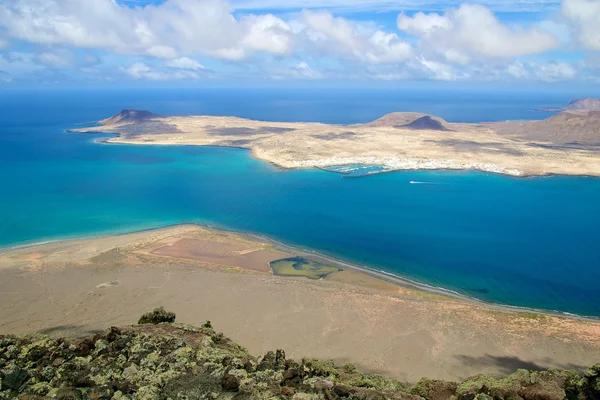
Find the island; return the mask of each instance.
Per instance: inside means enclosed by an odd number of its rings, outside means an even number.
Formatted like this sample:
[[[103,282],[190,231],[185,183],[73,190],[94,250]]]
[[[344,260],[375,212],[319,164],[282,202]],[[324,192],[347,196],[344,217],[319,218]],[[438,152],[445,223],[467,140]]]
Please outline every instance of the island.
[[[563,107],[544,107],[539,109],[539,111],[561,112],[562,111],[578,111],[589,112],[600,111],[600,99],[596,98],[587,98],[583,99],[579,99],[573,100]]]
[[[98,126],[74,129],[70,132],[97,133],[113,133],[118,135],[104,140],[109,143],[125,143],[145,145],[186,145],[239,147],[249,149],[256,158],[264,160],[282,168],[324,168],[349,165],[377,165],[382,168],[367,173],[398,170],[434,170],[441,169],[482,171],[515,176],[574,175],[600,176],[600,111],[583,111],[579,108],[560,112],[545,120],[474,123],[450,123],[438,117],[424,114],[401,112],[389,114],[370,123],[349,125],[297,122],[275,122],[259,121],[228,116],[159,116],[147,111],[125,110],[114,116],[100,121]]]

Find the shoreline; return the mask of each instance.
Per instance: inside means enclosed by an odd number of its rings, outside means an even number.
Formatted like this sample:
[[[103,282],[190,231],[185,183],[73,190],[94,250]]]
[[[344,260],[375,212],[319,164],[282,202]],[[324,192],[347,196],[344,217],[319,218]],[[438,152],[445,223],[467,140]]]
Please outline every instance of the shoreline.
[[[423,292],[444,296],[463,301],[474,303],[488,307],[506,311],[521,312],[529,312],[549,316],[571,318],[580,320],[596,322],[600,321],[600,317],[582,315],[556,310],[537,309],[532,307],[516,306],[490,302],[443,287],[431,285],[396,274],[363,265],[353,264],[347,261],[330,256],[310,249],[306,249],[288,245],[266,236],[259,234],[234,231],[235,230],[224,230],[226,231],[248,236],[262,240],[274,246],[277,250],[295,253],[302,257],[310,258],[314,261],[332,264],[336,267],[344,268],[370,276],[374,278],[406,288]],[[205,226],[209,228],[216,229],[210,226]]]
[[[123,140],[113,141],[110,139],[120,139],[122,135],[116,132],[82,132],[66,130],[66,132],[72,133],[97,134],[109,134],[115,136],[111,138],[93,139],[93,143],[108,145],[124,145],[137,146],[141,145],[150,146],[166,146],[230,148],[248,151],[254,159],[270,164],[280,171],[293,170],[305,170],[314,169],[338,174],[350,178],[362,178],[384,174],[398,172],[407,172],[411,171],[418,172],[473,172],[492,175],[502,176],[519,180],[523,179],[540,178],[565,177],[574,177],[600,179],[600,175],[588,174],[552,173],[531,173],[519,170],[518,173],[514,173],[481,169],[470,167],[465,168],[451,167],[421,168],[397,168],[389,169],[357,176],[346,176],[342,173],[325,169],[327,168],[354,165],[376,165],[380,167],[384,167],[386,163],[378,164],[373,164],[357,162],[349,162],[345,164],[340,164],[305,166],[284,166],[272,161],[257,156],[252,148],[232,145],[221,145],[209,144],[205,145],[195,144],[164,143],[158,142],[148,143]],[[437,162],[433,160],[428,160],[424,162]]]
[[[312,163],[313,160],[307,160],[298,162],[294,161],[294,166],[283,165],[271,160],[257,156],[255,150],[251,148],[232,145],[198,144],[188,144],[155,142],[149,143],[126,140],[121,140],[122,136],[120,133],[108,132],[101,132],[116,135],[116,137],[95,140],[95,143],[111,145],[118,144],[125,145],[178,146],[215,147],[240,149],[249,151],[252,157],[257,160],[271,164],[276,168],[283,171],[288,170],[302,170],[313,169],[324,170],[329,167],[356,165],[377,165],[381,167],[386,167],[386,162],[367,160],[360,161],[354,160],[347,160],[343,163],[327,162],[320,165],[316,162]],[[469,171],[515,178],[521,178],[544,177],[556,175],[559,176],[585,176],[587,175],[554,174],[550,173],[538,174],[528,172],[520,170],[511,170],[498,166],[489,169],[479,168],[469,165],[462,167],[451,160],[438,161],[430,159],[415,162],[420,166],[409,166],[409,161],[404,161],[406,166],[402,167],[397,166],[378,172],[362,175],[356,177],[364,177],[386,173],[412,171],[421,172],[452,171]],[[433,163],[446,164],[447,166],[436,165],[429,168],[422,167]],[[102,133],[100,132],[79,132],[88,134]],[[588,175],[592,177],[600,178],[600,175]],[[75,130],[71,133],[78,133]],[[447,165],[449,163],[457,165]]]
[[[409,289],[431,294],[434,294],[502,311],[532,313],[544,316],[566,318],[591,322],[600,322],[600,316],[587,316],[556,310],[539,309],[531,307],[515,306],[490,302],[445,288],[431,285],[399,275],[367,266],[354,264],[313,250],[287,244],[259,233],[242,231],[198,222],[189,222],[187,223],[179,223],[150,228],[103,235],[97,235],[62,238],[6,247],[0,247],[0,254],[13,250],[32,248],[49,244],[57,244],[85,240],[90,240],[123,236],[137,234],[156,232],[171,228],[194,226],[237,235],[251,239],[263,241],[279,251],[290,253],[301,257],[305,257],[318,262],[332,264],[337,267],[343,268]]]
[[[273,166],[280,171],[304,170],[313,169],[339,174],[347,178],[362,178],[396,172],[406,172],[410,171],[419,172],[473,172],[492,175],[496,175],[510,178],[519,179],[562,177],[575,177],[600,179],[600,175],[586,174],[552,173],[537,174],[520,171],[516,174],[508,172],[487,170],[469,167],[467,168],[447,167],[425,168],[397,168],[389,169],[357,176],[346,176],[346,174],[339,172],[327,170],[326,168],[354,165],[376,165],[380,167],[384,167],[385,163],[379,164],[373,164],[357,162],[351,162],[344,164],[340,164],[305,166],[284,166],[272,161],[258,157],[252,148],[232,145],[223,145],[209,144],[205,145],[195,144],[164,143],[158,142],[148,143],[123,140],[111,141],[111,139],[121,139],[123,135],[117,132],[101,131],[93,131],[89,132],[66,129],[65,133],[79,133],[95,135],[105,134],[112,135],[112,138],[100,138],[92,139],[93,143],[105,145],[124,145],[137,146],[141,145],[152,146],[165,146],[230,148],[247,151],[255,159]],[[437,162],[432,160],[428,160],[425,162]]]
[[[340,164],[308,165],[299,165],[313,160],[296,161],[294,166],[285,166],[271,160],[257,156],[255,150],[251,147],[246,147],[237,145],[219,144],[168,143],[164,142],[145,142],[123,139],[123,134],[117,131],[86,130],[85,128],[71,129],[67,128],[62,132],[69,133],[92,135],[111,135],[111,137],[91,139],[95,144],[116,145],[127,145],[136,146],[140,145],[153,146],[170,146],[232,148],[248,151],[254,159],[267,163],[282,171],[289,170],[315,169],[339,174],[348,178],[361,178],[388,173],[413,171],[418,172],[425,172],[462,171],[496,175],[518,179],[558,177],[575,177],[600,179],[600,174],[595,175],[587,173],[580,174],[563,172],[559,173],[550,172],[534,173],[521,170],[513,170],[494,165],[498,169],[489,169],[473,167],[472,165],[464,167],[458,166],[437,166],[433,168],[413,167],[395,167],[380,171],[357,176],[346,176],[342,173],[325,169],[327,168],[354,165],[376,165],[382,168],[386,166],[385,162],[373,163],[357,161]],[[440,163],[445,162],[428,159],[421,164]],[[445,160],[453,163],[453,160]]]

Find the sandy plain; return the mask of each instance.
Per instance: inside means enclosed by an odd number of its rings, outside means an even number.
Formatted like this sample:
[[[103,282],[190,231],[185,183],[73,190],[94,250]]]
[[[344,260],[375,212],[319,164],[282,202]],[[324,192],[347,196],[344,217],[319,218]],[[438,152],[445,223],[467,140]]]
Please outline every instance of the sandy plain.
[[[58,242],[6,250],[0,253],[0,333],[28,334],[41,331],[53,335],[81,336],[117,325],[133,324],[142,313],[160,305],[175,312],[179,321],[193,324],[211,320],[214,326],[258,355],[277,348],[284,348],[289,356],[296,358],[309,357],[330,358],[340,362],[352,361],[364,370],[388,375],[412,382],[423,376],[455,380],[479,373],[504,374],[519,368],[584,368],[600,360],[600,322],[511,310],[404,287],[354,270],[333,273],[323,280],[274,276],[267,267],[270,261],[295,255],[291,249],[282,251],[255,237],[192,225],[186,225],[132,234]]]
[[[600,112],[564,112],[543,121],[516,121],[496,123],[450,123],[436,117],[415,113],[392,113],[368,124],[352,125],[336,125],[316,123],[286,123],[259,121],[223,116],[158,117],[133,110],[125,110],[116,116],[103,121],[103,126],[72,130],[78,132],[112,132],[120,136],[105,140],[110,143],[169,145],[233,146],[250,149],[254,156],[283,168],[301,168],[324,167],[355,164],[378,164],[389,170],[422,169],[470,169],[516,176],[547,175],[551,174],[600,176]]]

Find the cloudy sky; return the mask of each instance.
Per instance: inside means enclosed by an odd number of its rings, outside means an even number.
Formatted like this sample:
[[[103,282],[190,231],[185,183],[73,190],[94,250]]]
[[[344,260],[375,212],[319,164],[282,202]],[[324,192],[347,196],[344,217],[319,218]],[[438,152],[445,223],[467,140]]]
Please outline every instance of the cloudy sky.
[[[504,82],[517,85],[521,82],[567,82],[600,86],[600,0],[476,0],[466,3],[456,0],[56,0],[0,0],[0,86],[12,87],[23,85],[147,84],[153,82],[188,84],[246,82],[376,82],[423,81]]]

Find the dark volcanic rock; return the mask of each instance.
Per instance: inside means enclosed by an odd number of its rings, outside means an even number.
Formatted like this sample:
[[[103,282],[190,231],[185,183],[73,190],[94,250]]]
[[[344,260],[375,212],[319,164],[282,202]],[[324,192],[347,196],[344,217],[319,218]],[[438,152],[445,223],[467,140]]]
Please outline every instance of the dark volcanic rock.
[[[54,339],[40,335],[29,337],[0,336],[0,399],[91,399],[275,399],[316,400],[320,399],[377,400],[583,400],[600,399],[600,364],[590,368],[583,379],[573,371],[547,371],[535,372],[520,370],[504,378],[491,378],[484,375],[475,376],[459,384],[448,382],[423,379],[412,388],[397,380],[374,374],[363,374],[353,364],[336,365],[331,361],[305,359],[300,362],[285,359],[284,351],[269,352],[259,360],[243,348],[221,334],[215,332],[209,324],[198,327],[179,324],[161,323],[109,329],[104,334],[94,335],[80,341]]]
[[[444,126],[439,120],[435,119],[430,116],[423,116],[407,124],[396,126],[398,128],[405,128],[417,130],[429,130],[446,131],[450,130]]]
[[[80,390],[73,388],[60,388],[56,393],[55,398],[59,400],[83,400],[83,394]]]
[[[585,398],[594,399],[600,399],[600,363],[595,365],[591,368],[586,371],[585,375],[580,384],[581,390],[585,396]]]
[[[238,391],[240,386],[240,379],[228,373],[226,373],[221,379],[221,386],[225,391],[236,392]]]
[[[411,390],[411,393],[431,400],[450,400],[454,395],[458,386],[456,383],[436,380],[431,380],[423,377]]]
[[[129,110],[125,109],[120,112],[112,117],[99,121],[103,125],[111,125],[123,123],[129,123],[145,121],[151,119],[159,117],[151,112],[143,110]]]
[[[1,386],[2,390],[10,390],[18,392],[21,387],[25,381],[29,378],[29,374],[24,370],[20,368],[16,368],[2,379],[2,384]]]

